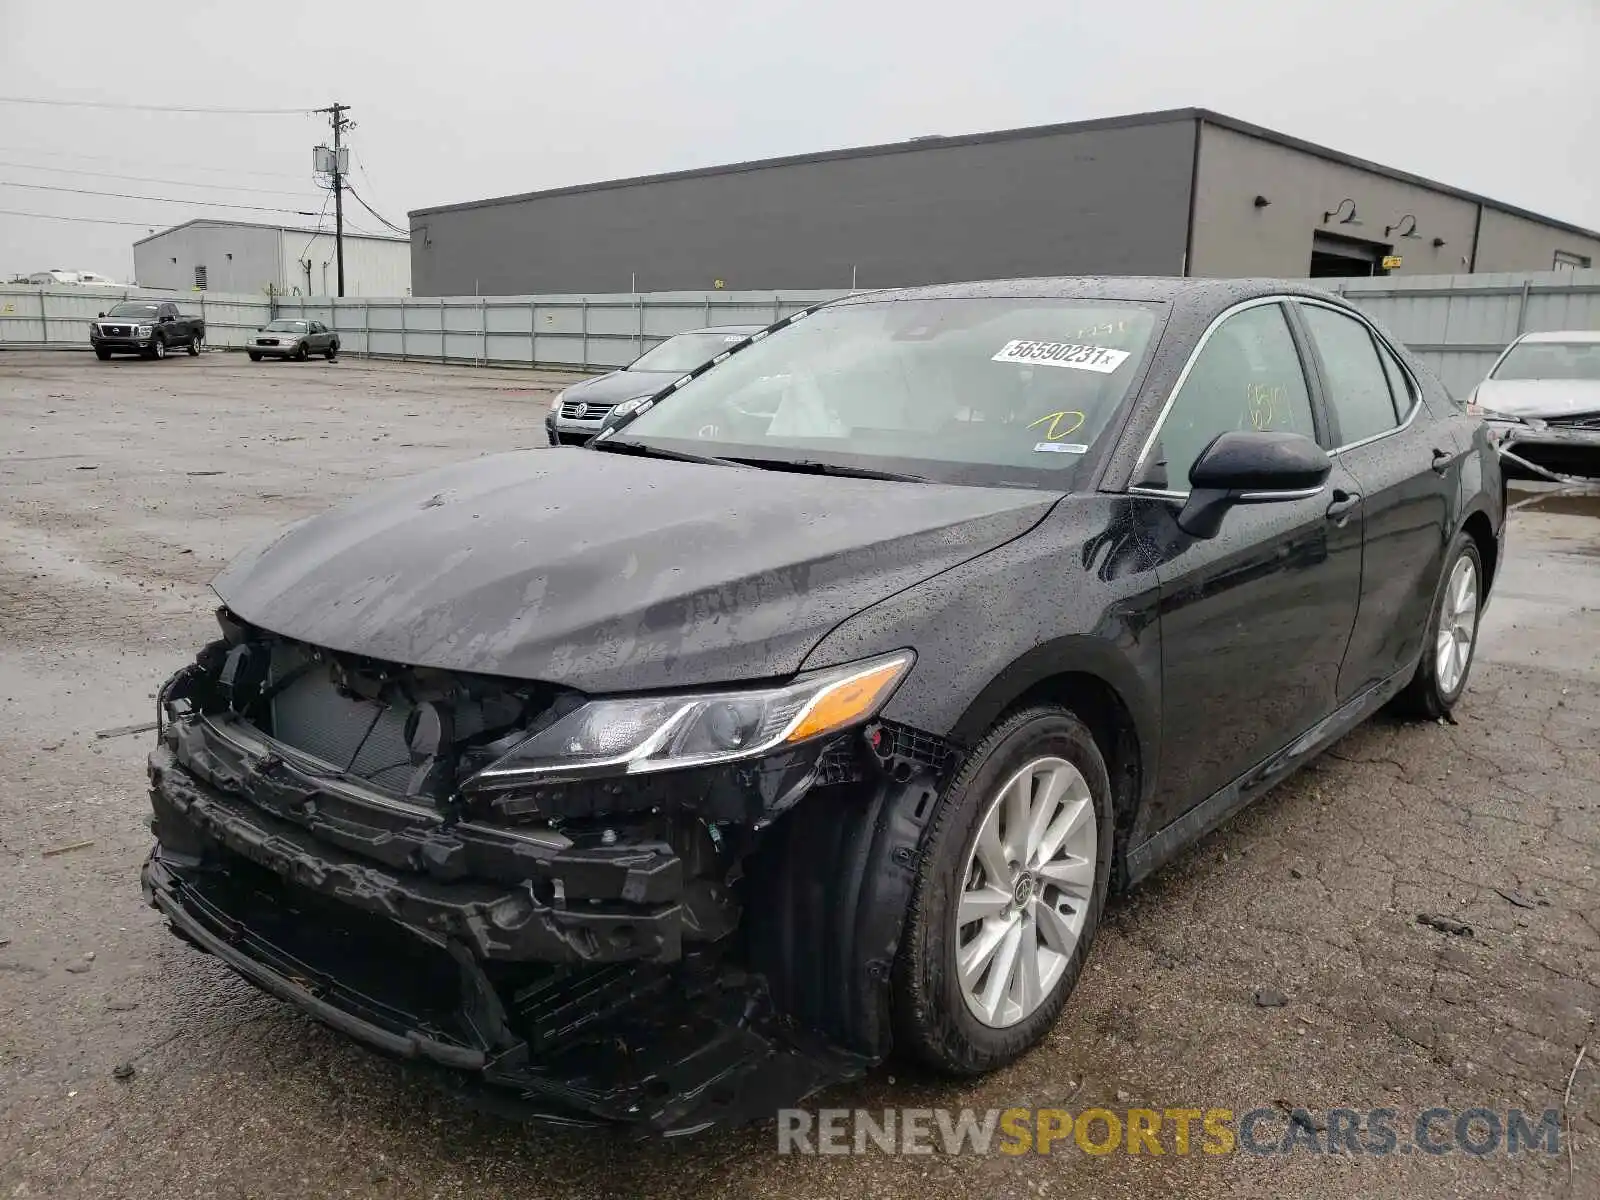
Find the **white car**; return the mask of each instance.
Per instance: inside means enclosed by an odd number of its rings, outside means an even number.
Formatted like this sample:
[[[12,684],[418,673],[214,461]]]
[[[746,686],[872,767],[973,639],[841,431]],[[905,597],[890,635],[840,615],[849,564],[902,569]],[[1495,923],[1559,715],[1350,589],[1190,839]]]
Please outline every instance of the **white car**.
[[[1554,331],[1524,334],[1509,345],[1473,393],[1469,407],[1480,413],[1495,433],[1508,476],[1565,481],[1573,477],[1600,478],[1600,331]]]

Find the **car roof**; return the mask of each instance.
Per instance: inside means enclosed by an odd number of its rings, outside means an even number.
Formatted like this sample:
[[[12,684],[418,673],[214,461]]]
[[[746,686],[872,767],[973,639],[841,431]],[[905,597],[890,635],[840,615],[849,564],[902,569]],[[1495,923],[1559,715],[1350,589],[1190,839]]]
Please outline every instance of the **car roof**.
[[[1219,279],[1149,276],[1071,276],[1006,279],[931,285],[860,293],[840,299],[839,304],[892,300],[998,297],[1015,298],[1105,299],[1168,303],[1184,302],[1203,307],[1221,307],[1258,296],[1286,294],[1304,295],[1346,305],[1339,297],[1297,281],[1265,278]]]
[[[1559,342],[1600,343],[1600,331],[1592,330],[1570,330],[1568,331],[1544,331],[1526,334],[1517,340],[1523,342]]]
[[[683,334],[747,334],[759,331],[767,327],[763,325],[728,325],[724,326],[715,326],[686,330],[671,336],[679,336]]]

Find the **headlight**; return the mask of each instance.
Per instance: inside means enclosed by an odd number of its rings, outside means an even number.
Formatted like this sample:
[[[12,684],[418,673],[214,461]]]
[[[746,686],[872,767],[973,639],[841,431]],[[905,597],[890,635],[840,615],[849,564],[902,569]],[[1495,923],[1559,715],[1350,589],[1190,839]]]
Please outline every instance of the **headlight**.
[[[469,780],[467,787],[482,790],[586,776],[644,773],[758,757],[780,747],[809,741],[864,723],[876,715],[913,663],[913,653],[904,651],[868,661],[811,673],[786,685],[774,688],[589,701],[527,739]]]
[[[618,417],[626,416],[634,411],[647,400],[649,396],[641,396],[626,400],[614,406],[611,410],[611,415]]]
[[[553,399],[550,406],[550,411],[557,414],[565,398],[565,390],[558,392]]]
[[[149,325],[140,325],[138,328],[138,337],[149,337],[153,331],[153,326]]]

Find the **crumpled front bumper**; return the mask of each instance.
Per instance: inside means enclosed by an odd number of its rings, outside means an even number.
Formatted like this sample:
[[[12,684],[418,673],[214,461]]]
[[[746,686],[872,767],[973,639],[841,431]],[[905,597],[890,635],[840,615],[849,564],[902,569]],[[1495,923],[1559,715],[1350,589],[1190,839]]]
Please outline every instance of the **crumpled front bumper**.
[[[1520,474],[1559,482],[1588,481],[1600,476],[1600,426],[1561,424],[1538,420],[1522,421],[1505,421],[1490,419],[1486,423],[1499,454]]]
[[[183,939],[220,959],[259,988],[386,1055],[446,1069],[516,1115],[566,1124],[616,1124],[644,1134],[673,1135],[750,1121],[866,1070],[872,1060],[841,1049],[774,1010],[763,980],[730,962],[719,943],[686,950],[680,942],[679,873],[654,857],[667,851],[617,847],[611,857],[574,847],[529,846],[522,855],[529,879],[519,884],[449,877],[452,863],[488,850],[452,851],[450,830],[434,829],[405,849],[406,828],[360,831],[333,805],[320,829],[394,844],[400,861],[444,863],[443,872],[407,871],[341,850],[310,831],[203,780],[163,743],[149,757],[157,843],[141,874],[145,896]],[[549,900],[532,879],[571,879],[572,891],[606,893],[565,905]],[[203,759],[222,778],[251,769]],[[292,779],[277,779],[282,794],[293,795]],[[252,788],[264,783],[257,763]]]
[[[188,754],[216,779],[245,780],[254,801],[214,786],[183,765],[170,747],[160,745],[150,754],[151,797],[158,839],[169,849],[198,858],[210,852],[233,855],[291,881],[309,893],[460,942],[480,959],[509,962],[673,961],[681,956],[683,878],[680,861],[665,844],[582,849],[556,841],[540,842],[462,822],[449,828],[398,812],[391,814],[347,802],[286,763],[231,756],[228,742],[203,741],[193,726],[179,733]]]

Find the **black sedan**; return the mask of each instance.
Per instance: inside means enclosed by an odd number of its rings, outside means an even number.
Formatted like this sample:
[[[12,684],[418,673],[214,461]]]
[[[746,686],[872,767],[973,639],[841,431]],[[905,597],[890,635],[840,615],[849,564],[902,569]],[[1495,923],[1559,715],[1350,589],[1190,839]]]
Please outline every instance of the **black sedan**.
[[[1109,892],[1135,883],[1386,704],[1438,718],[1461,698],[1502,550],[1504,507],[1499,463],[1482,424],[1365,316],[1328,295],[1273,282],[1059,278],[858,294],[782,322],[618,419],[588,447],[503,453],[392,484],[291,529],[219,575],[221,636],[160,690],[158,740],[149,762],[157,838],[143,886],[179,934],[271,992],[383,1051],[464,1071],[543,1115],[681,1132],[762,1115],[896,1051],[958,1076],[1008,1064],[1044,1038],[1080,976]]]

